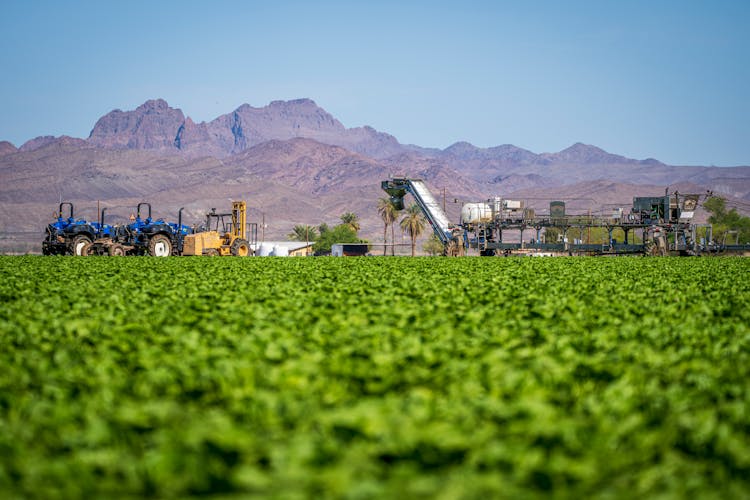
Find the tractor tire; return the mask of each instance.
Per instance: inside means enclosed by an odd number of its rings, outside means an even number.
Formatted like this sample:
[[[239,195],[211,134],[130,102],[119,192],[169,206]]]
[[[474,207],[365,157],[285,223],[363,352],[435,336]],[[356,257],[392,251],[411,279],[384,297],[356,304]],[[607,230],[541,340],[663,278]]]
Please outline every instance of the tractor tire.
[[[93,243],[87,243],[81,248],[80,255],[81,256],[90,256],[94,255],[94,248]]]
[[[126,254],[125,250],[122,246],[118,244],[114,244],[109,246],[108,251],[109,255],[112,256],[125,256]]]
[[[172,244],[169,238],[162,234],[157,234],[150,239],[148,247],[149,249],[149,255],[157,257],[166,257],[171,255],[172,251]]]
[[[77,256],[85,255],[81,252],[86,245],[90,245],[92,242],[91,238],[85,235],[76,235],[72,240],[70,244],[69,249],[70,254]]]
[[[236,256],[245,257],[250,254],[250,246],[247,240],[239,238],[232,243],[230,250],[231,255]]]
[[[204,250],[203,254],[206,256],[213,257],[219,256],[220,254],[218,250],[214,248],[212,248]]]

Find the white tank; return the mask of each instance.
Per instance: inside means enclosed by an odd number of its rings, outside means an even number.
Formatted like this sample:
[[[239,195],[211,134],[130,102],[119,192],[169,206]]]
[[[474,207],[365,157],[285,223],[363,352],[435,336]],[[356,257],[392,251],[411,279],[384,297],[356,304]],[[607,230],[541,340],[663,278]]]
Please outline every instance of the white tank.
[[[493,200],[493,209],[495,214],[499,214],[501,212],[502,208],[502,198],[500,197],[494,197]]]
[[[485,222],[490,222],[493,218],[493,211],[491,205],[488,203],[466,203],[462,206],[461,213],[461,224],[473,224]]]
[[[278,245],[273,247],[272,256],[281,257],[288,257],[289,255],[289,251],[288,247],[280,245]]]
[[[270,256],[273,250],[273,246],[268,244],[264,243],[260,245],[258,253],[259,256]]]

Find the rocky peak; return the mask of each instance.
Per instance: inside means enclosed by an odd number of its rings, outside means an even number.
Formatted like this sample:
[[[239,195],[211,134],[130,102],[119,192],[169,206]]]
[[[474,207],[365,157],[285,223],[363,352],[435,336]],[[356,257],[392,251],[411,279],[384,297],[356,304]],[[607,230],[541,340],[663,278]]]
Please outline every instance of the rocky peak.
[[[55,137],[50,135],[44,135],[46,136],[41,136],[31,139],[20,146],[19,150],[23,152],[33,151],[51,143],[55,140]]]
[[[464,150],[475,150],[479,148],[470,143],[466,141],[457,141],[446,149],[446,151],[451,150],[449,151]]]
[[[468,142],[464,141],[460,141],[451,145],[444,150],[443,151],[448,154],[455,157],[460,158],[464,158],[476,155],[480,148],[479,148]]]
[[[40,136],[30,140],[23,144],[17,151],[28,152],[52,146],[60,148],[75,148],[86,147],[87,143],[82,139],[70,137],[65,135],[57,137],[51,136]]]
[[[14,153],[18,151],[18,149],[11,143],[7,141],[0,141],[0,156],[4,156],[5,155]]]
[[[270,103],[268,107],[285,108],[318,108],[317,104],[312,99],[306,98],[296,99],[287,101],[281,100],[275,100]]]
[[[532,163],[538,160],[538,155],[524,149],[508,144],[503,145],[490,148],[479,148],[467,142],[457,142],[444,150],[445,153],[455,158],[463,160],[500,161],[513,161],[519,163]]]
[[[608,155],[608,153],[602,149],[595,146],[585,144],[578,142],[574,144],[558,153],[560,156],[567,157],[578,157],[582,158]]]
[[[505,144],[487,149],[490,153],[491,157],[508,162],[513,162],[519,164],[546,163],[537,154],[522,148],[509,144]]]
[[[161,99],[152,99],[147,101],[136,109],[136,112],[140,111],[147,112],[159,112],[168,110],[170,108],[168,104],[165,100]]]
[[[596,146],[588,145],[579,142],[557,153],[547,153],[540,155],[550,161],[558,163],[575,164],[606,164],[615,163],[619,164],[632,163],[636,161],[617,155],[611,154]]]
[[[167,102],[162,99],[148,100],[133,111],[124,112],[118,109],[112,111],[98,120],[89,137],[89,142],[98,146],[115,148],[138,149],[174,149],[178,132],[186,119],[181,110],[170,107]]]

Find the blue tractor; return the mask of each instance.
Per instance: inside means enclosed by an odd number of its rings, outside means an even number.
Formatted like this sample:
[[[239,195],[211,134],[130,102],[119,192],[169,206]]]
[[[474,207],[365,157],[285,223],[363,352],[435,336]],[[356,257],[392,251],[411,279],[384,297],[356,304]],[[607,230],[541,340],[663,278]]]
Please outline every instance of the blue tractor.
[[[128,254],[145,255],[164,257],[171,255],[180,255],[182,251],[184,236],[193,232],[191,227],[182,224],[182,213],[185,208],[180,208],[177,223],[169,223],[161,219],[153,220],[151,203],[141,202],[137,207],[135,220],[129,224],[117,227],[114,241],[123,246]],[[146,207],[148,211],[145,219],[140,218],[142,207]]]
[[[116,227],[111,225],[105,224],[105,215],[107,208],[103,208],[98,222],[90,224],[95,229],[94,240],[85,244],[81,250],[81,256],[103,255],[122,256],[126,255],[127,247],[115,241]]]
[[[62,202],[59,206],[57,220],[47,226],[45,239],[42,245],[42,251],[44,255],[82,255],[82,251],[84,247],[95,239],[100,229],[98,222],[90,223],[83,219],[76,220],[74,216],[74,207],[72,203],[68,202]],[[69,211],[67,219],[63,217],[63,207],[67,207]]]
[[[45,234],[45,238],[42,244],[42,249],[43,255],[63,255],[67,253],[68,248],[63,235],[63,230],[68,226],[75,223],[73,203],[67,202],[61,202],[57,214],[57,220],[46,227]],[[63,206],[69,207],[69,214],[68,218],[63,218]]]

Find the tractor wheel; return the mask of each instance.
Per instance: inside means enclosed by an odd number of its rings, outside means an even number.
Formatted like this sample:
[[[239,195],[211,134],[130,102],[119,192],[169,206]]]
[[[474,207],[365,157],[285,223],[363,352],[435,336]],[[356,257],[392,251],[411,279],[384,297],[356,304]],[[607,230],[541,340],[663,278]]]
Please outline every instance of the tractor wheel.
[[[172,244],[168,237],[161,234],[157,234],[150,239],[148,247],[149,247],[149,255],[157,257],[166,257],[171,255],[172,249]]]
[[[220,254],[218,250],[214,248],[212,248],[204,250],[203,254],[206,256],[212,257],[219,256]]]
[[[244,257],[250,255],[250,246],[247,240],[239,238],[232,243],[230,251],[232,256],[239,256]]]
[[[125,256],[126,253],[124,248],[120,245],[118,244],[114,244],[110,246],[109,245],[108,252],[110,256]]]
[[[78,235],[73,238],[69,248],[71,254],[77,256],[85,255],[81,252],[85,246],[92,243],[92,239],[85,235]]]
[[[89,256],[94,255],[93,247],[93,243],[87,243],[81,248],[80,252],[80,256]]]

